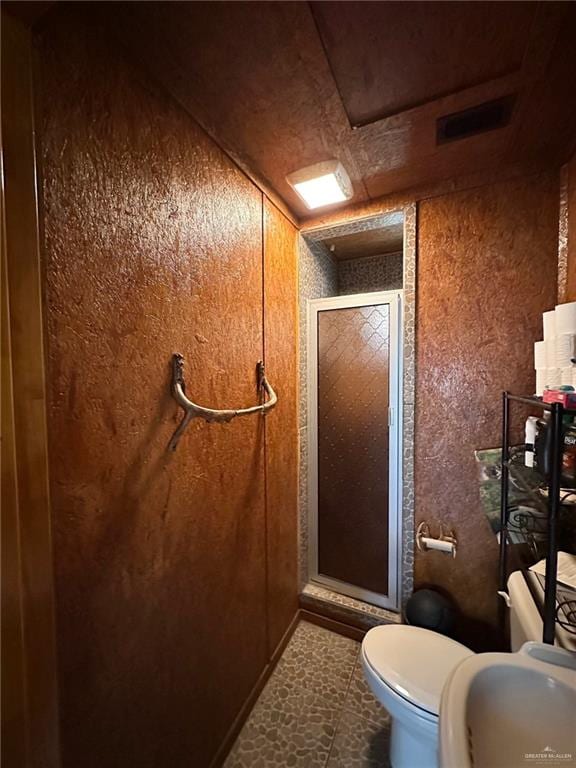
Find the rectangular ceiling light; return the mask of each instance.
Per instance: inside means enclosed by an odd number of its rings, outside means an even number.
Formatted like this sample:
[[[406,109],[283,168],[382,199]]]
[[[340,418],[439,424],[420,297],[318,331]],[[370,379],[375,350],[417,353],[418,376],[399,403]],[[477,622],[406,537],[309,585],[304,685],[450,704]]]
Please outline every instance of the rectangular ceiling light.
[[[286,177],[288,182],[295,190],[305,203],[309,209],[313,209],[350,199],[353,195],[353,190],[349,177],[343,167],[336,159],[315,164],[290,174]]]

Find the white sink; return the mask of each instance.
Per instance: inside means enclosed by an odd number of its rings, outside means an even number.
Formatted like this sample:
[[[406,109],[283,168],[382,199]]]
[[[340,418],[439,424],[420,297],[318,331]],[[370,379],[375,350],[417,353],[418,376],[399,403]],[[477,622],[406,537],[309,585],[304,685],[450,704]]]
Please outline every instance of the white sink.
[[[528,642],[516,653],[482,653],[464,660],[452,673],[445,685],[441,698],[439,728],[441,768],[527,768],[531,765],[576,766],[576,655],[568,651],[539,643]]]

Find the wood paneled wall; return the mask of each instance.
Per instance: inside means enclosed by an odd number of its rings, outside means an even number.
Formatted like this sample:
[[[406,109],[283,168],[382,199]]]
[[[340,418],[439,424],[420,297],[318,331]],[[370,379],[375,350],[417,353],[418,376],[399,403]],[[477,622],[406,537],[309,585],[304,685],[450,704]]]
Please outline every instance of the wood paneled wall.
[[[434,552],[416,554],[415,588],[430,584],[445,589],[458,603],[464,616],[458,627],[459,637],[479,650],[494,646],[497,602],[497,544],[481,509],[474,450],[499,446],[501,425],[501,392],[506,389],[520,393],[532,393],[534,386],[532,342],[541,337],[541,313],[555,305],[557,272],[558,173],[549,173],[451,194],[420,203],[418,217],[416,454],[416,524],[425,519],[437,525],[440,521],[455,529],[459,543],[456,560]]]
[[[32,102],[31,40],[29,30],[20,22],[5,14],[2,8],[1,168],[2,336],[2,713],[1,765],[32,768],[56,768],[58,764],[57,692],[55,663],[54,606],[50,514],[46,444],[46,409],[36,175]]]
[[[295,448],[298,442],[297,424],[298,418],[298,348],[297,241],[295,227],[265,198],[264,215],[264,321],[265,355],[268,375],[278,389],[279,403],[271,417],[266,419],[266,474],[268,581],[269,650],[276,648],[298,607],[298,576],[297,531],[298,458]]]
[[[110,36],[91,20],[86,8],[71,4],[54,12],[38,37],[36,77],[42,174],[50,484],[53,513],[62,758],[64,767],[161,766],[209,766],[297,611],[296,543],[297,443],[296,418],[296,230],[173,100],[123,58]],[[185,354],[188,395],[211,407],[240,407],[256,403],[255,363],[262,357],[281,401],[268,418],[245,418],[223,425],[192,422],[174,455],[166,452],[167,441],[182,415],[169,394],[171,353]]]

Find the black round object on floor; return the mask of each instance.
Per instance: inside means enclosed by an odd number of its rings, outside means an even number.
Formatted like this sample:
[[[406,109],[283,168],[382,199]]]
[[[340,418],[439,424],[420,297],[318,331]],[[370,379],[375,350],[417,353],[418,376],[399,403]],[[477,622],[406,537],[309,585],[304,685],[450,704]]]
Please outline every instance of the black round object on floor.
[[[408,624],[435,631],[445,635],[449,635],[455,624],[456,612],[451,602],[433,589],[422,589],[415,592],[408,600],[406,606],[406,619]]]

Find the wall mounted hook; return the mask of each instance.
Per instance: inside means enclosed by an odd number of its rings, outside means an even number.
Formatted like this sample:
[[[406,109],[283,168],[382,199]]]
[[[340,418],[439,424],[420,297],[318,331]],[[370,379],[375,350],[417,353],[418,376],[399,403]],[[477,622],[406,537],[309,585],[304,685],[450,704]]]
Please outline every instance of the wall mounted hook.
[[[181,436],[193,418],[202,418],[207,422],[226,423],[239,416],[245,416],[259,413],[264,415],[277,404],[278,398],[273,388],[266,379],[263,361],[258,361],[256,365],[257,385],[259,391],[263,390],[269,399],[261,405],[240,409],[214,409],[201,406],[190,400],[185,393],[185,384],[183,371],[184,365],[184,357],[180,354],[174,354],[172,358],[172,394],[177,403],[184,409],[185,414],[179,426],[174,433],[168,445],[169,450],[175,451]]]

